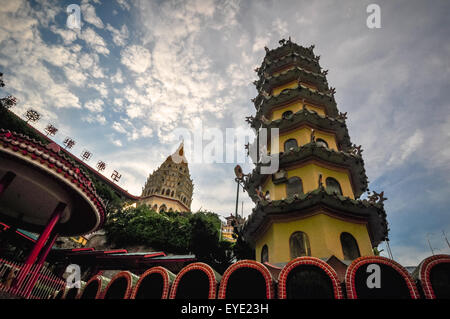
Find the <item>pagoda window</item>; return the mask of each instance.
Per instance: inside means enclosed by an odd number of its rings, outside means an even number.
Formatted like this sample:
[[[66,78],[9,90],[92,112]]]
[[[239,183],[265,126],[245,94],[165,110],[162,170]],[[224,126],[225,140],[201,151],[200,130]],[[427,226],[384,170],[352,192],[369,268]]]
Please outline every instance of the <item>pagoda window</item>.
[[[294,149],[298,147],[297,140],[295,139],[288,139],[284,144],[284,152],[288,152],[289,150]]]
[[[344,232],[340,235],[340,239],[342,247],[344,258],[344,260],[353,260],[361,256],[360,253],[358,245],[356,239],[350,234],[346,232]]]
[[[292,117],[293,113],[291,110],[287,110],[289,111],[285,111],[282,115],[283,120],[284,119],[288,119]]]
[[[326,190],[330,192],[335,193],[339,195],[342,195],[342,191],[341,187],[339,183],[336,179],[329,177],[326,180]]]
[[[291,260],[297,257],[307,256],[311,256],[311,251],[310,246],[309,239],[306,233],[299,231],[293,233],[290,237],[289,242]]]
[[[319,138],[317,139],[316,140],[316,144],[323,147],[329,148],[328,145],[328,143],[324,140]]]
[[[269,261],[269,257],[268,246],[266,245],[264,245],[261,251],[261,263],[267,262]]]
[[[286,189],[287,197],[291,197],[297,194],[298,195],[303,194],[303,190],[302,181],[300,178],[295,176],[296,177],[293,177],[289,178],[286,184]]]

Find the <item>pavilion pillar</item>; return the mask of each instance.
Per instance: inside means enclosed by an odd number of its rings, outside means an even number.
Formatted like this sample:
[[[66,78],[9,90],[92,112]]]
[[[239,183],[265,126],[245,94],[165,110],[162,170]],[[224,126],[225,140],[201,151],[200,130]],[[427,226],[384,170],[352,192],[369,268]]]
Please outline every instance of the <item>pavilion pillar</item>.
[[[29,273],[33,265],[36,261],[45,244],[49,238],[52,232],[59,221],[66,206],[65,203],[60,202],[56,208],[51,216],[49,221],[40,235],[33,248],[31,252],[27,258],[24,265],[17,278],[15,288],[20,290],[21,286]],[[57,234],[52,241],[56,240]],[[43,259],[45,260],[46,255]]]
[[[3,193],[11,183],[14,179],[16,176],[16,174],[10,171],[8,171],[2,178],[0,181],[0,195],[4,194]]]
[[[26,285],[24,292],[24,296],[27,298],[29,297],[35,284],[39,278],[39,275],[45,261],[55,242],[59,235],[57,232],[53,231],[51,235],[47,241],[36,263],[35,262],[36,266],[32,274],[30,279]]]
[[[49,238],[51,233],[56,225],[59,221],[66,206],[66,204],[60,202],[53,213],[51,217],[44,230],[39,237],[32,251],[25,262],[25,264],[31,264],[35,262],[39,254],[43,248],[45,243]]]

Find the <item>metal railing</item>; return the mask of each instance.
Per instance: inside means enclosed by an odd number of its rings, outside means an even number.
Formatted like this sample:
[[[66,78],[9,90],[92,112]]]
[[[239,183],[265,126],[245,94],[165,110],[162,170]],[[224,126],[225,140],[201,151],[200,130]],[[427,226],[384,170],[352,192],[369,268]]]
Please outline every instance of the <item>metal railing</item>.
[[[63,290],[66,284],[64,280],[56,276],[42,264],[28,264],[13,262],[0,258],[0,291],[9,295],[14,298],[37,299],[50,299],[54,298],[58,291]]]

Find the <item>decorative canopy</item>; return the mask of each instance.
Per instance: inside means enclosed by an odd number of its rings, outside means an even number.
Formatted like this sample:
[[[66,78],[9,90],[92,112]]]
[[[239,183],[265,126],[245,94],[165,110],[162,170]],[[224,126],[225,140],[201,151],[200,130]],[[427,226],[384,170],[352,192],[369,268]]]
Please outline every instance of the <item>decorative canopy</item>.
[[[101,228],[105,219],[105,206],[100,197],[96,192],[92,182],[75,164],[65,156],[58,145],[54,143],[45,145],[24,135],[0,129],[0,175],[3,176],[9,172],[16,175],[13,181],[0,197],[0,214],[5,221],[18,227],[34,232],[41,232],[45,226],[58,203],[66,204],[58,229],[60,236],[72,236],[85,234]]]

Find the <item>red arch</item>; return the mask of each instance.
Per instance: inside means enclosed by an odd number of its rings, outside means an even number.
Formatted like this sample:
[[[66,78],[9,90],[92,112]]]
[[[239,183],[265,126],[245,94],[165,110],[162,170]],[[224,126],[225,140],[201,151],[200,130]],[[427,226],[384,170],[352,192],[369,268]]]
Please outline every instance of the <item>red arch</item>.
[[[151,274],[157,273],[161,275],[163,279],[163,293],[161,299],[168,299],[169,295],[169,292],[171,284],[170,278],[167,269],[163,267],[159,266],[157,266],[149,269],[143,273],[138,281],[135,286],[131,295],[130,299],[135,299],[140,286],[142,282],[145,277]]]
[[[118,273],[111,279],[101,295],[101,297],[97,299],[104,299],[108,290],[115,281],[121,278],[125,278],[127,282],[127,287],[123,299],[129,299],[132,293],[133,288],[132,277],[131,273],[127,271],[122,271]]]
[[[348,299],[357,299],[355,283],[354,277],[358,268],[366,264],[371,263],[378,263],[386,265],[391,267],[395,270],[402,276],[406,283],[412,299],[416,299],[420,298],[418,291],[413,279],[407,270],[402,266],[396,262],[390,259],[380,256],[363,256],[365,257],[360,257],[354,260],[346,270],[345,281]]]
[[[304,265],[310,265],[318,267],[324,271],[330,278],[332,283],[334,294],[335,299],[342,299],[343,297],[341,289],[339,280],[335,271],[330,265],[320,259],[313,257],[299,257],[290,261],[282,270],[279,275],[278,282],[278,295],[279,299],[287,299],[286,286],[287,278],[291,270],[299,266]]]
[[[98,274],[91,277],[82,290],[80,290],[76,298],[77,299],[81,299],[81,297],[83,294],[85,290],[89,285],[92,282],[97,280],[98,286],[96,295],[94,299],[102,299],[102,282],[99,275]]]
[[[214,299],[216,296],[216,292],[217,288],[216,288],[218,281],[215,273],[213,269],[208,265],[200,262],[196,262],[188,265],[181,270],[176,277],[171,289],[170,295],[170,299],[175,299],[176,294],[179,283],[181,279],[188,271],[195,270],[200,270],[204,272],[208,276],[209,282],[209,288],[208,299]]]
[[[427,299],[436,299],[436,298],[431,282],[430,277],[431,269],[435,266],[442,263],[450,263],[450,255],[441,254],[439,255],[435,255],[427,258],[420,263],[419,268],[419,279],[421,283],[426,300]]]
[[[263,276],[265,280],[266,284],[266,295],[267,299],[274,299],[274,289],[273,280],[271,275],[269,271],[264,265],[259,262],[252,260],[241,260],[228,267],[223,276],[221,280],[220,285],[218,296],[218,299],[226,299],[226,290],[229,278],[234,271],[241,268],[251,268],[255,269],[260,272]]]

